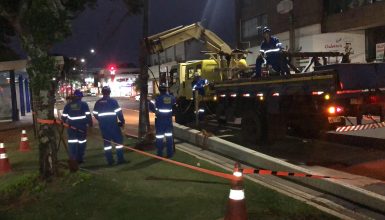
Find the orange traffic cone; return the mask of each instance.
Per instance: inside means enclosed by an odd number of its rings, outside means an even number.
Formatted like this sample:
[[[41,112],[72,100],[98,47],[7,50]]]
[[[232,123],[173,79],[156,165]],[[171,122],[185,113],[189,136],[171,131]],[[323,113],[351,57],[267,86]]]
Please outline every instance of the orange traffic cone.
[[[0,143],[0,174],[2,174],[7,173],[11,171],[11,168],[7,154],[3,143]]]
[[[22,130],[21,139],[20,145],[19,147],[19,151],[26,152],[26,151],[30,151],[31,149],[29,145],[28,138],[26,132],[26,130]]]
[[[242,172],[238,172],[238,167],[236,164],[235,169],[235,170],[233,174],[237,179],[236,180],[232,180],[232,186],[230,190],[229,198],[229,202],[228,202],[226,215],[224,219],[225,220],[247,220],[248,218],[246,208],[244,191],[243,187]]]

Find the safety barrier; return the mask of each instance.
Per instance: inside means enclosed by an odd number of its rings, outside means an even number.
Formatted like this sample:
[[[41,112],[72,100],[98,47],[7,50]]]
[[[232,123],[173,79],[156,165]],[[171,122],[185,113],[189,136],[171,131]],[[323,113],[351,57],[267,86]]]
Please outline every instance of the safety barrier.
[[[377,122],[379,123],[374,123],[358,125],[345,126],[339,127],[336,128],[336,132],[344,132],[355,131],[362,130],[375,129],[385,127],[385,122]]]

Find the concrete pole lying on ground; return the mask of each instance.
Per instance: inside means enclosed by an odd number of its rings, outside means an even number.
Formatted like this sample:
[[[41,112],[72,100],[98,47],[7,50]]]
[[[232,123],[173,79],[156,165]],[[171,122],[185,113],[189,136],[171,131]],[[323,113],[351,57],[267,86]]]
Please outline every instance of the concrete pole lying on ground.
[[[294,165],[273,157],[261,153],[216,137],[207,137],[202,132],[174,123],[174,137],[203,148],[220,154],[251,165],[255,167],[260,167],[266,169],[280,171],[296,172],[317,175],[323,175],[319,173],[315,173],[310,170]],[[296,181],[315,187],[329,193],[357,203],[370,208],[384,212],[385,212],[385,196],[380,195],[375,193],[353,185],[348,182],[348,180],[330,179],[300,178],[302,177],[287,177],[290,178],[295,178]]]

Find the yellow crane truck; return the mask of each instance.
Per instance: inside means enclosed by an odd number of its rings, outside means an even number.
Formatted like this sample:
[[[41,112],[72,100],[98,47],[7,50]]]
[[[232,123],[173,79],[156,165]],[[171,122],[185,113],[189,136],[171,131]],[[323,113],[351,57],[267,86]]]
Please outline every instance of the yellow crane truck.
[[[328,58],[337,57],[346,58],[344,54],[333,52],[311,52],[293,53],[283,52],[282,56],[290,58],[296,57],[309,58],[309,65],[301,71],[291,65],[293,74],[286,76],[281,76],[272,74],[258,78],[249,78],[254,69],[247,65],[245,58],[247,51],[233,50],[215,34],[198,24],[192,24],[171,29],[145,39],[149,53],[158,53],[181,42],[194,38],[206,42],[209,58],[204,60],[186,61],[175,66],[170,70],[171,92],[176,96],[178,105],[174,112],[178,123],[184,124],[194,119],[194,110],[191,106],[192,92],[191,84],[194,73],[199,73],[203,78],[208,79],[209,84],[206,88],[206,94],[201,101],[207,113],[215,115],[220,123],[240,121],[244,140],[255,143],[271,140],[282,137],[290,131],[303,136],[316,136],[321,132],[352,123],[350,118],[355,117],[360,125],[363,115],[372,115],[379,116],[380,121],[384,121],[385,113],[385,96],[383,91],[385,87],[385,63],[358,64],[342,63],[328,65]],[[310,71],[312,64],[314,68]]]

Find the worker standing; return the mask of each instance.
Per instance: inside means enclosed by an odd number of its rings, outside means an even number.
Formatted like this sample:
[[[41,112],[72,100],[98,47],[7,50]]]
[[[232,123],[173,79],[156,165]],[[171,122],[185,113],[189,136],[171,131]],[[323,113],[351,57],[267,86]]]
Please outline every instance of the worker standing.
[[[72,100],[64,107],[61,119],[70,126],[67,130],[68,136],[68,145],[70,157],[71,160],[76,160],[79,164],[83,163],[83,159],[85,152],[86,148],[87,136],[87,124],[92,128],[92,120],[88,104],[82,101],[83,93],[78,89],[74,91],[74,96]]]
[[[264,39],[261,44],[261,50],[262,55],[258,56],[256,60],[255,71],[252,77],[261,77],[261,67],[264,62],[266,65],[270,65],[274,70],[282,75],[289,75],[290,71],[288,67],[288,60],[284,57],[283,57],[281,52],[283,49],[282,45],[279,41],[279,39],[271,35],[271,30],[267,26],[262,29]]]
[[[195,97],[195,91],[199,91],[198,92],[199,95],[204,96],[205,94],[204,87],[208,84],[208,80],[201,77],[199,73],[197,71],[194,75],[194,80],[192,82],[192,87],[193,97]]]
[[[205,110],[203,106],[201,106],[201,100],[199,100],[199,96],[200,96],[202,100],[205,93],[204,87],[207,85],[208,85],[208,80],[203,78],[202,78],[198,72],[197,71],[194,75],[194,79],[192,82],[192,87],[193,99],[196,106],[195,110],[199,112],[194,112],[199,115],[198,116],[199,120],[202,120],[204,116]]]
[[[160,95],[155,99],[155,103],[150,103],[149,109],[155,113],[156,142],[157,154],[159,156],[163,156],[163,152],[164,138],[166,139],[167,155],[168,159],[172,157],[174,153],[173,140],[173,132],[172,111],[172,107],[176,102],[175,97],[167,92],[167,86],[164,84],[160,84],[159,89]]]
[[[114,161],[112,152],[113,148],[112,146],[116,144],[115,149],[117,157],[117,164],[121,164],[126,162],[124,158],[123,143],[123,138],[122,133],[120,127],[124,127],[125,121],[122,111],[117,101],[110,97],[111,89],[107,86],[102,87],[102,93],[103,97],[96,102],[94,107],[93,112],[94,117],[98,120],[100,129],[104,140],[104,152],[106,160],[109,165],[113,165]]]

